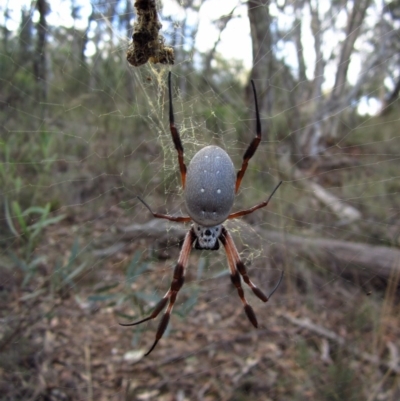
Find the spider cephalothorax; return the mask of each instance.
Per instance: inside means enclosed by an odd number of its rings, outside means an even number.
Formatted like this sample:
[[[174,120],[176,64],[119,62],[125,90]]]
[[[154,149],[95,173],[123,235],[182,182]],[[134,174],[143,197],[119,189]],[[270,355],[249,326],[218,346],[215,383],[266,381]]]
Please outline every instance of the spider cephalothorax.
[[[218,250],[220,242],[225,250],[227,257],[232,281],[244,306],[245,313],[254,327],[259,327],[254,311],[245,298],[241,282],[243,280],[260,300],[266,303],[281,283],[283,276],[283,271],[278,282],[267,297],[250,279],[245,266],[240,257],[229,231],[221,224],[226,220],[244,216],[268,205],[269,201],[282,182],[279,182],[267,200],[246,210],[231,213],[235,195],[238,191],[249,161],[256,151],[261,140],[261,125],[254,82],[251,81],[254,96],[256,113],[256,135],[245,152],[241,168],[236,175],[234,166],[228,154],[218,146],[207,146],[196,153],[187,169],[184,160],[183,148],[178,130],[175,126],[172,102],[171,83],[171,72],[168,76],[169,100],[169,115],[171,135],[178,154],[178,159],[186,206],[189,216],[174,216],[153,212],[149,206],[139,196],[138,198],[149,210],[154,217],[177,222],[194,222],[185,237],[179,257],[173,273],[173,278],[170,288],[154,309],[150,316],[136,322],[122,325],[127,326],[133,326],[155,318],[168,305],[158,327],[155,340],[147,355],[153,350],[166,330],[177,295],[183,284],[190,252],[193,246],[198,249]]]
[[[218,240],[221,234],[222,230],[222,225],[219,225],[211,227],[205,227],[195,223],[192,226],[194,230],[195,236],[196,234],[195,248],[200,250],[204,249],[209,250],[219,250],[219,242]]]

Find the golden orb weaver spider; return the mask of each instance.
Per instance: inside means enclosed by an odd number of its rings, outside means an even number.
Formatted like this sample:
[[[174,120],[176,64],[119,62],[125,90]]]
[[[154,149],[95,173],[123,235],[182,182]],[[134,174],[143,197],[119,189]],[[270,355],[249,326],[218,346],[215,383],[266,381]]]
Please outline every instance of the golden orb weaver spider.
[[[225,220],[239,218],[267,206],[271,198],[282,183],[280,180],[267,200],[248,209],[231,213],[235,195],[238,191],[249,161],[256,151],[261,140],[261,124],[255,87],[253,80],[251,80],[256,110],[256,134],[244,154],[241,168],[236,175],[232,160],[224,150],[216,146],[207,146],[196,153],[187,168],[184,161],[184,152],[180,136],[174,122],[171,87],[171,72],[168,76],[169,104],[169,118],[171,134],[178,157],[182,186],[185,191],[185,202],[189,216],[174,216],[153,212],[149,205],[142,199],[137,197],[146,207],[155,218],[161,218],[176,222],[194,222],[185,237],[178,260],[174,270],[172,282],[169,289],[162,299],[158,302],[153,311],[149,316],[139,321],[120,325],[125,326],[134,326],[155,318],[168,305],[160,322],[157,330],[154,343],[145,355],[149,355],[153,350],[163,335],[168,325],[171,313],[179,291],[183,285],[190,252],[194,243],[195,249],[219,250],[219,241],[224,246],[230,270],[231,280],[234,285],[243,304],[246,315],[255,328],[259,326],[253,309],[246,299],[241,283],[241,277],[259,299],[266,303],[278,288],[283,278],[283,272],[273,289],[267,297],[249,278],[246,267],[241,260],[237,249],[229,232],[222,224]]]

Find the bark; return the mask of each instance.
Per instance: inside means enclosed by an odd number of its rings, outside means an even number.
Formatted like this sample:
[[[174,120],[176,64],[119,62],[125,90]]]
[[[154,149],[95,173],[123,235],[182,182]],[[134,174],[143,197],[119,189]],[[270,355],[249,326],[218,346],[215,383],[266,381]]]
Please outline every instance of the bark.
[[[272,107],[271,97],[271,93],[269,85],[269,80],[273,73],[274,58],[272,34],[270,27],[272,23],[272,18],[269,11],[270,0],[250,0],[248,3],[248,18],[249,16],[252,43],[253,65],[251,77],[256,83],[260,113],[270,115]],[[251,104],[252,95],[250,85],[248,85],[249,91],[246,96],[249,100],[248,104]],[[252,113],[250,118],[255,118]]]
[[[21,11],[21,20],[19,33],[18,37],[19,53],[19,64],[24,65],[30,60],[32,59],[33,47],[32,42],[33,44],[33,39],[32,14],[34,10],[23,8]]]
[[[125,11],[124,15],[122,16],[124,25],[128,39],[132,36],[133,28],[131,24],[131,19],[134,13],[134,12],[131,0],[126,0]],[[127,100],[129,104],[132,104],[134,99],[134,87],[133,82],[132,75],[127,71],[125,75],[127,95]]]
[[[347,94],[348,88],[346,84],[347,80],[347,74],[354,48],[355,43],[360,34],[367,10],[371,2],[370,0],[354,0],[352,11],[348,18],[345,34],[345,39],[341,46],[334,86],[330,96],[327,100],[323,100],[322,86],[324,78],[325,60],[323,59],[322,44],[322,25],[320,16],[318,14],[318,9],[313,7],[309,1],[312,20],[311,28],[313,33],[315,45],[316,61],[314,83],[314,90],[312,98],[314,102],[314,111],[312,122],[304,133],[300,139],[300,146],[306,159],[314,159],[326,150],[327,143],[338,137],[338,129],[340,120],[336,115],[350,105],[351,100]],[[354,95],[355,89],[350,93]],[[359,87],[355,90],[359,91]]]
[[[302,10],[304,7],[304,0],[296,0],[294,4],[295,12],[295,18],[293,32],[294,30],[294,42],[296,47],[296,51],[299,71],[299,81],[303,82],[307,81],[306,72],[306,66],[304,56],[302,40]]]
[[[325,61],[323,57],[322,46],[322,26],[318,10],[312,7],[310,1],[311,21],[311,28],[314,38],[314,46],[316,58],[314,73],[314,85],[312,97],[319,103],[322,95],[322,85],[324,81]]]
[[[396,101],[399,97],[400,89],[400,76],[399,76],[396,84],[394,89],[393,90],[386,99],[382,108],[381,115],[383,115],[388,114],[388,113],[391,109],[391,107]]]
[[[348,68],[351,60],[351,56],[354,50],[354,45],[361,32],[361,28],[365,17],[366,12],[370,4],[370,0],[354,0],[353,9],[349,18],[346,30],[346,37],[341,49],[340,58],[336,75],[334,87],[331,94],[331,99],[335,102],[339,100],[344,92]]]
[[[321,117],[324,107],[322,91],[322,85],[324,81],[325,61],[323,57],[322,46],[322,38],[323,32],[321,20],[318,9],[318,6],[314,8],[312,1],[308,0],[311,16],[311,29],[314,39],[314,49],[316,58],[314,70],[314,78],[312,84],[312,88],[311,99],[304,99],[306,100],[310,100],[311,108],[314,112],[311,118],[312,121],[304,131],[299,131],[296,137],[297,147],[300,151],[297,153],[313,158],[317,157],[320,152],[320,142],[323,135],[323,128],[321,122]],[[304,161],[300,159],[294,161],[303,163]]]
[[[377,246],[364,243],[300,236],[276,231],[265,230],[257,227],[256,243],[251,244],[255,247],[282,246],[282,254],[288,252],[296,258],[300,256],[309,257],[313,260],[318,257],[319,262],[325,266],[334,266],[336,274],[341,275],[363,277],[369,280],[375,276],[380,279],[389,280],[394,271],[400,271],[400,249],[384,246]],[[105,241],[111,244],[109,253],[102,242],[102,255],[107,255],[123,248],[123,244],[136,240],[148,239],[156,240],[160,243],[168,242],[170,245],[182,241],[188,230],[188,226],[173,223],[160,219],[153,219],[144,224],[134,224],[130,226],[120,228],[119,242],[115,242],[115,235],[110,235]]]
[[[323,261],[325,261],[326,266],[334,264],[336,269],[336,273],[348,276],[353,275],[370,279],[372,275],[388,281],[392,273],[392,270],[400,271],[400,250],[395,248],[383,246],[378,246],[362,243],[347,241],[318,238],[310,238],[288,234],[282,235],[282,233],[271,231],[263,231],[261,237],[270,242],[284,245],[289,249],[291,253],[297,256],[302,255],[306,257],[310,256],[314,259],[316,255]]]
[[[323,57],[322,46],[322,35],[323,35],[321,19],[318,11],[318,7],[313,7],[312,2],[309,0],[309,4],[311,16],[311,29],[314,39],[314,48],[316,59],[314,71],[313,87],[311,100],[313,104],[312,108],[316,111],[313,113],[312,122],[305,131],[304,131],[299,139],[300,144],[299,147],[304,155],[313,158],[317,157],[320,152],[320,142],[323,135],[323,129],[321,121],[323,118],[325,105],[323,101],[322,89],[322,85],[324,81],[325,61]]]
[[[38,84],[38,98],[39,102],[44,102],[47,97],[47,76],[46,53],[47,30],[47,26],[46,15],[48,11],[48,5],[46,0],[38,0],[36,4],[39,15],[39,20],[37,26],[37,43],[35,55],[34,68],[34,72],[36,80]]]
[[[317,199],[331,210],[340,220],[339,224],[348,224],[358,220],[362,217],[361,213],[355,208],[334,195],[317,183],[312,181],[312,177],[308,177],[303,174],[302,171],[296,168],[292,165],[290,163],[288,155],[282,155],[279,160],[279,165],[282,172],[288,177],[295,180],[300,185],[314,195]]]

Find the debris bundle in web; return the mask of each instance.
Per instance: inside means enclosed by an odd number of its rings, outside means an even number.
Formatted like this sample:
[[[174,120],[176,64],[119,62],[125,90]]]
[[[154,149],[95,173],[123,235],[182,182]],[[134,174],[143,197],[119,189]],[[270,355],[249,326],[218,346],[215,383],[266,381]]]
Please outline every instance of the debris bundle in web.
[[[159,32],[162,26],[158,18],[155,0],[137,0],[134,5],[136,10],[137,19],[134,25],[134,31],[132,37],[132,41],[128,47],[127,56],[127,60],[131,65],[136,66],[144,65],[148,60],[153,63],[170,64],[174,64],[174,52],[172,47],[165,46],[165,39]]]

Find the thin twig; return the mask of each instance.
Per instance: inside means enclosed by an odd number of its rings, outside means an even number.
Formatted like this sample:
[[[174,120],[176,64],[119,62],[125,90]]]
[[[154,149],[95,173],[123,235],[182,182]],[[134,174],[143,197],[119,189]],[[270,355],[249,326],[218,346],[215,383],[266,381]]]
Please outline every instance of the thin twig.
[[[378,357],[365,352],[361,351],[354,346],[354,344],[348,345],[345,339],[334,332],[321,326],[314,323],[308,318],[299,319],[292,316],[286,313],[283,313],[280,315],[291,323],[328,339],[346,348],[349,352],[357,357],[362,360],[370,363],[374,365],[380,366],[393,372],[400,374],[400,366],[398,365],[394,366],[393,361],[390,363],[383,361]]]
[[[92,382],[91,363],[91,357],[90,348],[88,344],[85,344],[84,348],[85,362],[87,375],[88,387],[88,401],[93,401],[93,391]]]

